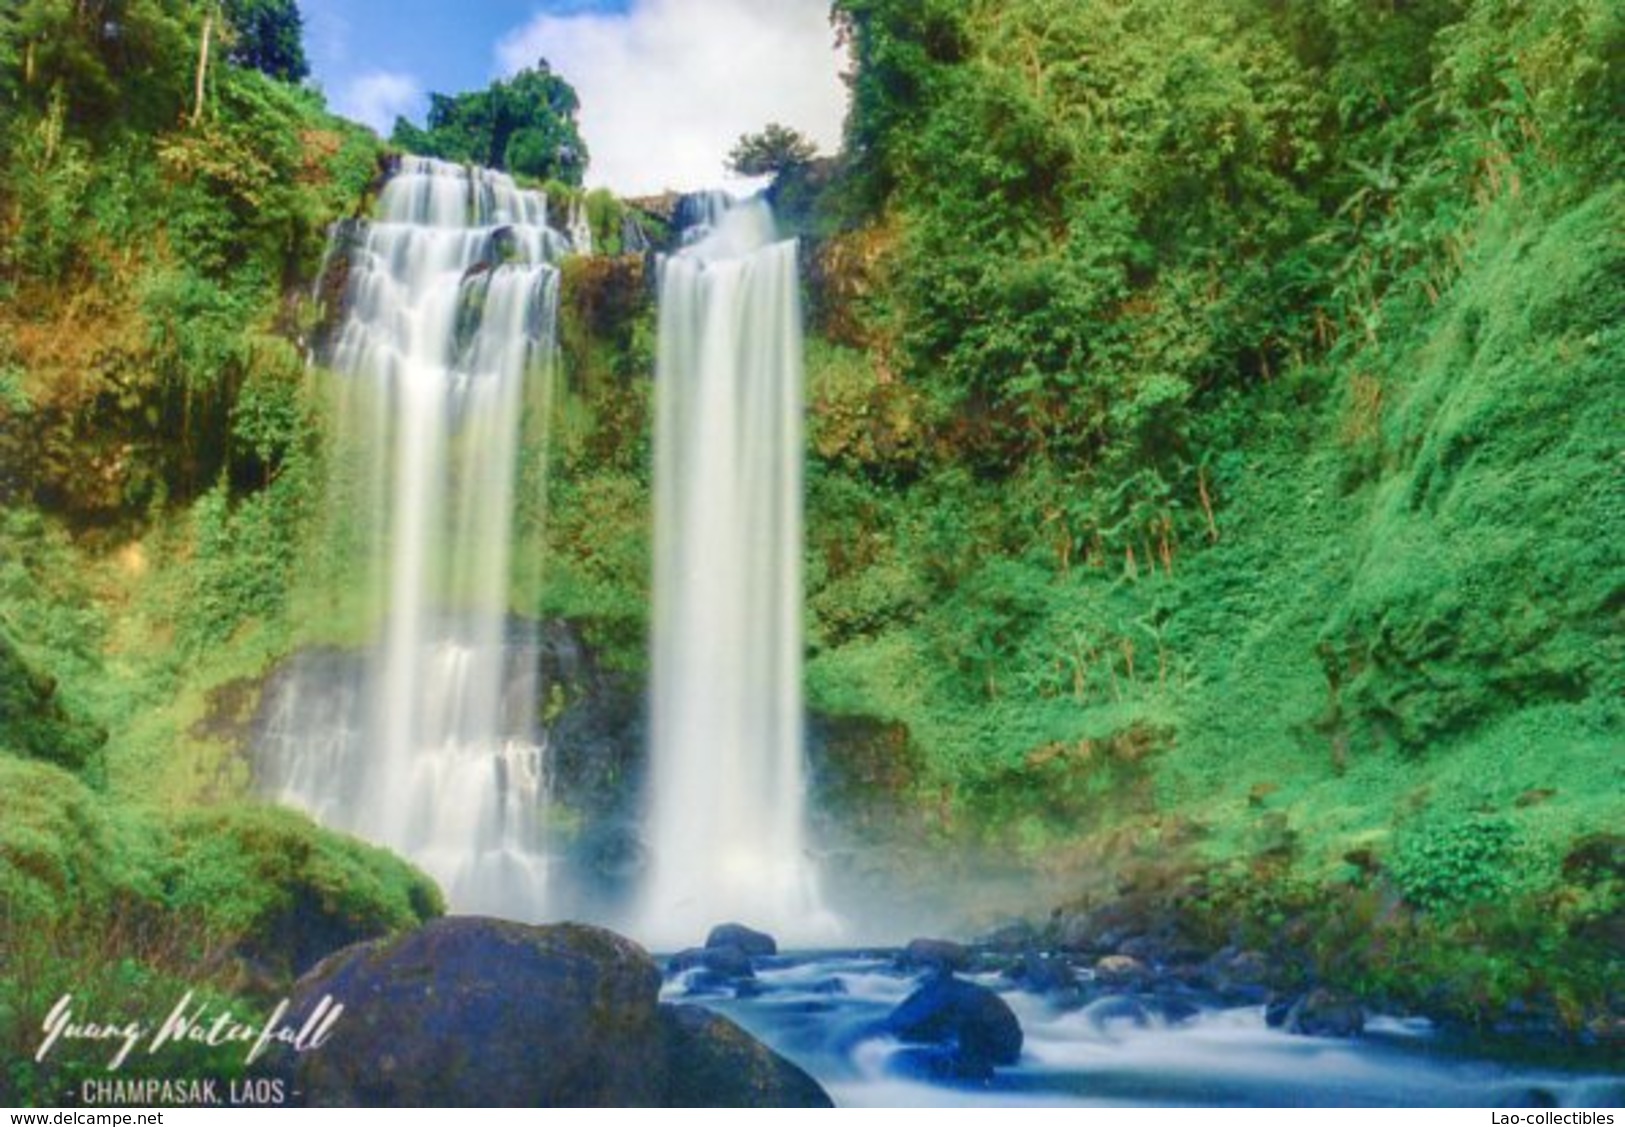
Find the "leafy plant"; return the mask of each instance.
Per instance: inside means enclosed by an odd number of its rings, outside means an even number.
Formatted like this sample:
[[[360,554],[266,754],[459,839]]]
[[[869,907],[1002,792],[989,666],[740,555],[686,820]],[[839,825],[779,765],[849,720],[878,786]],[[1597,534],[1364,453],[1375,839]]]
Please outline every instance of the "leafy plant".
[[[1410,832],[1398,845],[1390,869],[1397,884],[1411,903],[1428,910],[1452,909],[1493,898],[1507,890],[1513,883],[1508,872],[1517,842],[1513,826],[1504,819],[1488,816],[1475,816],[1425,825]]]

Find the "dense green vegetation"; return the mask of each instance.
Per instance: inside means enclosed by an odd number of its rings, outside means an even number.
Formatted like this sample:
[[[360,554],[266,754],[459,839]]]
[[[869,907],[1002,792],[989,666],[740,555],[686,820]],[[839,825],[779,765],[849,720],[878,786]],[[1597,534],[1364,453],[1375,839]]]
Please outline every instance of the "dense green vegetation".
[[[283,81],[297,82],[308,76],[309,68],[304,52],[302,33],[303,23],[302,16],[294,0],[227,0],[221,9],[231,33],[228,56],[232,63],[257,69]]]
[[[252,707],[251,681],[288,648],[290,580],[315,497],[318,417],[298,345],[314,319],[306,298],[331,221],[359,207],[379,170],[379,144],[366,130],[327,114],[319,95],[283,81],[305,73],[296,7],[288,3],[81,3],[32,0],[0,12],[0,504],[0,1101],[53,1102],[74,1078],[101,1073],[100,1046],[64,1049],[43,1069],[31,1062],[42,1015],[65,992],[104,1014],[168,1012],[189,989],[263,1018],[289,976],[337,943],[402,927],[441,910],[438,890],[396,858],[320,830],[299,814],[241,805],[249,779],[239,751]],[[241,1071],[240,1052],[171,1060],[222,1077]],[[213,51],[199,70],[205,34]]]
[[[1607,864],[1625,808],[1620,746],[1622,517],[1617,458],[1625,201],[1618,188],[1625,20],[1614,6],[1577,0],[1534,4],[930,3],[842,0],[836,18],[857,59],[846,151],[833,179],[793,167],[774,189],[809,242],[815,338],[810,345],[809,692],[818,711],[903,723],[916,773],[904,802],[915,812],[872,838],[909,865],[919,838],[1025,860],[1032,883],[961,894],[966,908],[1044,914],[1043,898],[1097,903],[1129,878],[1166,889],[1210,940],[1309,947],[1310,974],[1486,1024],[1511,1005],[1596,1029],[1620,983],[1621,872]],[[635,394],[600,394],[582,462],[561,465],[553,560],[601,642],[635,666],[642,627],[645,420]]]
[[[1514,1004],[1576,1028],[1616,1021],[1622,981],[1621,579],[1625,537],[1618,445],[1625,297],[1624,12],[1606,0],[1267,3],[1263,0],[838,0],[835,17],[856,65],[846,151],[832,166],[765,132],[737,155],[778,169],[781,212],[804,235],[809,284],[808,690],[816,711],[890,723],[893,797],[910,815],[863,829],[917,883],[916,859],[991,854],[1032,876],[985,891],[959,885],[966,915],[1098,901],[1126,887],[1167,889],[1208,939],[1306,950],[1311,973],[1396,1002],[1486,1023]],[[210,7],[170,0],[91,4],[30,0],[0,9],[0,958],[0,1036],[8,1062],[27,1055],[16,1020],[65,988],[159,1005],[185,983],[255,997],[287,981],[271,954],[400,927],[439,909],[433,890],[398,862],[246,800],[248,727],[265,674],[301,643],[355,641],[365,614],[323,529],[327,407],[301,349],[322,327],[312,293],[329,221],[365,209],[382,147],[303,88],[293,4],[228,2],[213,63],[198,67]],[[653,323],[645,261],[619,252],[627,207],[601,191],[584,194],[574,92],[543,66],[479,93],[437,98],[426,129],[398,126],[396,144],[550,180],[557,203],[582,206],[601,255],[567,261],[550,444],[526,452],[527,544],[515,610],[578,619],[605,662],[637,674],[645,659]],[[34,1071],[0,1078],[31,1099]]]
[[[1607,190],[1619,148],[1603,141],[1621,94],[1604,61],[1625,30],[1608,5],[1544,4],[1509,22],[1501,5],[1421,5],[1371,20],[1360,6],[1305,6],[1288,18],[1238,5],[1001,5],[996,9],[844,4],[860,61],[852,128],[853,192],[885,210],[875,280],[860,297],[862,355],[835,350],[819,365],[827,398],[817,404],[828,480],[857,506],[905,501],[894,521],[861,520],[893,555],[909,551],[890,619],[915,625],[958,600],[960,690],[996,701],[1019,687],[1040,699],[1076,695],[1127,671],[1123,642],[1167,652],[1176,592],[1264,513],[1234,505],[1264,453],[1298,461],[1303,488],[1279,487],[1276,509],[1317,491],[1341,516],[1303,530],[1312,543],[1348,538],[1306,660],[1336,712],[1329,722],[1357,747],[1417,752],[1508,705],[1608,697],[1610,604],[1618,513],[1608,500],[1607,381],[1616,368],[1618,197]],[[1070,653],[1053,598],[1058,586],[1134,613],[1115,630],[1077,623],[1088,653]],[[1503,665],[1485,684],[1450,664]],[[1534,489],[1565,502],[1517,511]],[[990,541],[1006,549],[993,564],[979,558]],[[832,598],[848,614],[872,599]],[[1527,625],[1505,615],[1532,599]]]
[[[578,98],[572,86],[552,73],[545,60],[505,80],[495,80],[486,91],[454,95],[432,94],[426,129],[398,117],[392,135],[393,143],[409,151],[453,161],[478,164],[538,179],[579,186],[588,163],[588,150],[577,129]]]
[[[1619,759],[1621,514],[1617,456],[1625,199],[1618,190],[1625,20],[1615,6],[1583,2],[1426,4],[900,4],[838,3],[858,60],[845,186],[814,222],[859,224],[823,251],[847,285],[828,324],[838,344],[814,355],[817,468],[812,492],[814,696],[824,708],[904,720],[972,829],[1047,865],[1119,867],[1125,827],[1171,868],[1217,866],[1227,918],[1267,919],[1355,895],[1397,896],[1418,933],[1401,966],[1366,934],[1324,952],[1328,972],[1399,990],[1451,980],[1461,1012],[1484,1015],[1511,998],[1547,997],[1576,1022],[1618,988],[1619,873],[1598,884],[1564,859],[1625,815]],[[1508,966],[1518,944],[1543,954]]]

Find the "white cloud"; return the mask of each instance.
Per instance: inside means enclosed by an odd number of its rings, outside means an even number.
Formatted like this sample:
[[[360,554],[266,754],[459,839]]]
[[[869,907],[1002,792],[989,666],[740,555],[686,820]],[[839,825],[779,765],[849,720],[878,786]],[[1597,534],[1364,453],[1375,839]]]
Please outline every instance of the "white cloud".
[[[623,14],[540,15],[502,39],[495,51],[504,76],[544,59],[576,88],[582,103],[580,125],[591,156],[588,181],[629,195],[715,186],[723,180],[725,156],[740,135],[775,120],[803,132],[829,154],[838,147],[847,94],[839,75],[845,59],[835,49],[828,0],[638,0]]]
[[[379,70],[372,70],[361,74],[347,82],[331,100],[334,111],[343,116],[367,125],[386,137],[391,131],[397,116],[418,117],[427,101],[421,83],[411,74]]]

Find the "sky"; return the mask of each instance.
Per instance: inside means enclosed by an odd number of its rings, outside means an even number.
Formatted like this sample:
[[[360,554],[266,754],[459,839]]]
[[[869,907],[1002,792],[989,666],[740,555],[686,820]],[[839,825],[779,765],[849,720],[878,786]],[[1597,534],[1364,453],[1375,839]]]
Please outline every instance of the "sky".
[[[586,182],[626,195],[726,186],[723,160],[740,135],[775,121],[799,130],[832,154],[838,146],[847,93],[839,75],[845,64],[828,21],[829,0],[300,0],[310,67],[334,110],[388,134],[398,114],[422,124],[429,92],[452,94],[481,88],[543,58],[576,89],[581,100],[580,128],[592,156]]]

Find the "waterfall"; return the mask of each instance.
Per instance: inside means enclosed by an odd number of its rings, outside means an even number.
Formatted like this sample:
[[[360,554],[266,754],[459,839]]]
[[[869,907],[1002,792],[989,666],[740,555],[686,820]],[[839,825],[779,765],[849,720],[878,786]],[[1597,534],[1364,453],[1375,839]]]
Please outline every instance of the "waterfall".
[[[545,419],[558,291],[557,263],[569,241],[548,226],[546,200],[501,174],[409,156],[382,191],[377,219],[360,227],[349,250],[346,317],[330,358],[340,386],[335,423],[332,554],[344,558],[348,577],[372,599],[362,613],[378,624],[375,640],[349,677],[337,673],[332,660],[311,659],[282,684],[258,752],[270,793],[332,825],[397,849],[437,877],[454,909],[540,920],[547,876],[539,813],[543,799],[542,752],[536,740],[534,663],[507,616],[522,419]]]
[[[720,226],[723,219],[734,207],[735,199],[723,190],[711,189],[702,191],[687,193],[679,198],[673,217],[673,223],[683,247],[691,246],[707,238]]]
[[[648,842],[651,856],[636,933],[647,943],[690,944],[716,921],[737,919],[803,940],[829,932],[805,849],[802,719],[802,345],[795,241],[776,241],[771,211],[759,200],[728,209],[704,198],[695,219],[706,231],[662,264],[656,388],[654,586]]]
[[[590,255],[594,253],[591,227],[584,202],[580,197],[572,202],[569,212],[567,227],[568,237],[574,251],[579,254]]]

